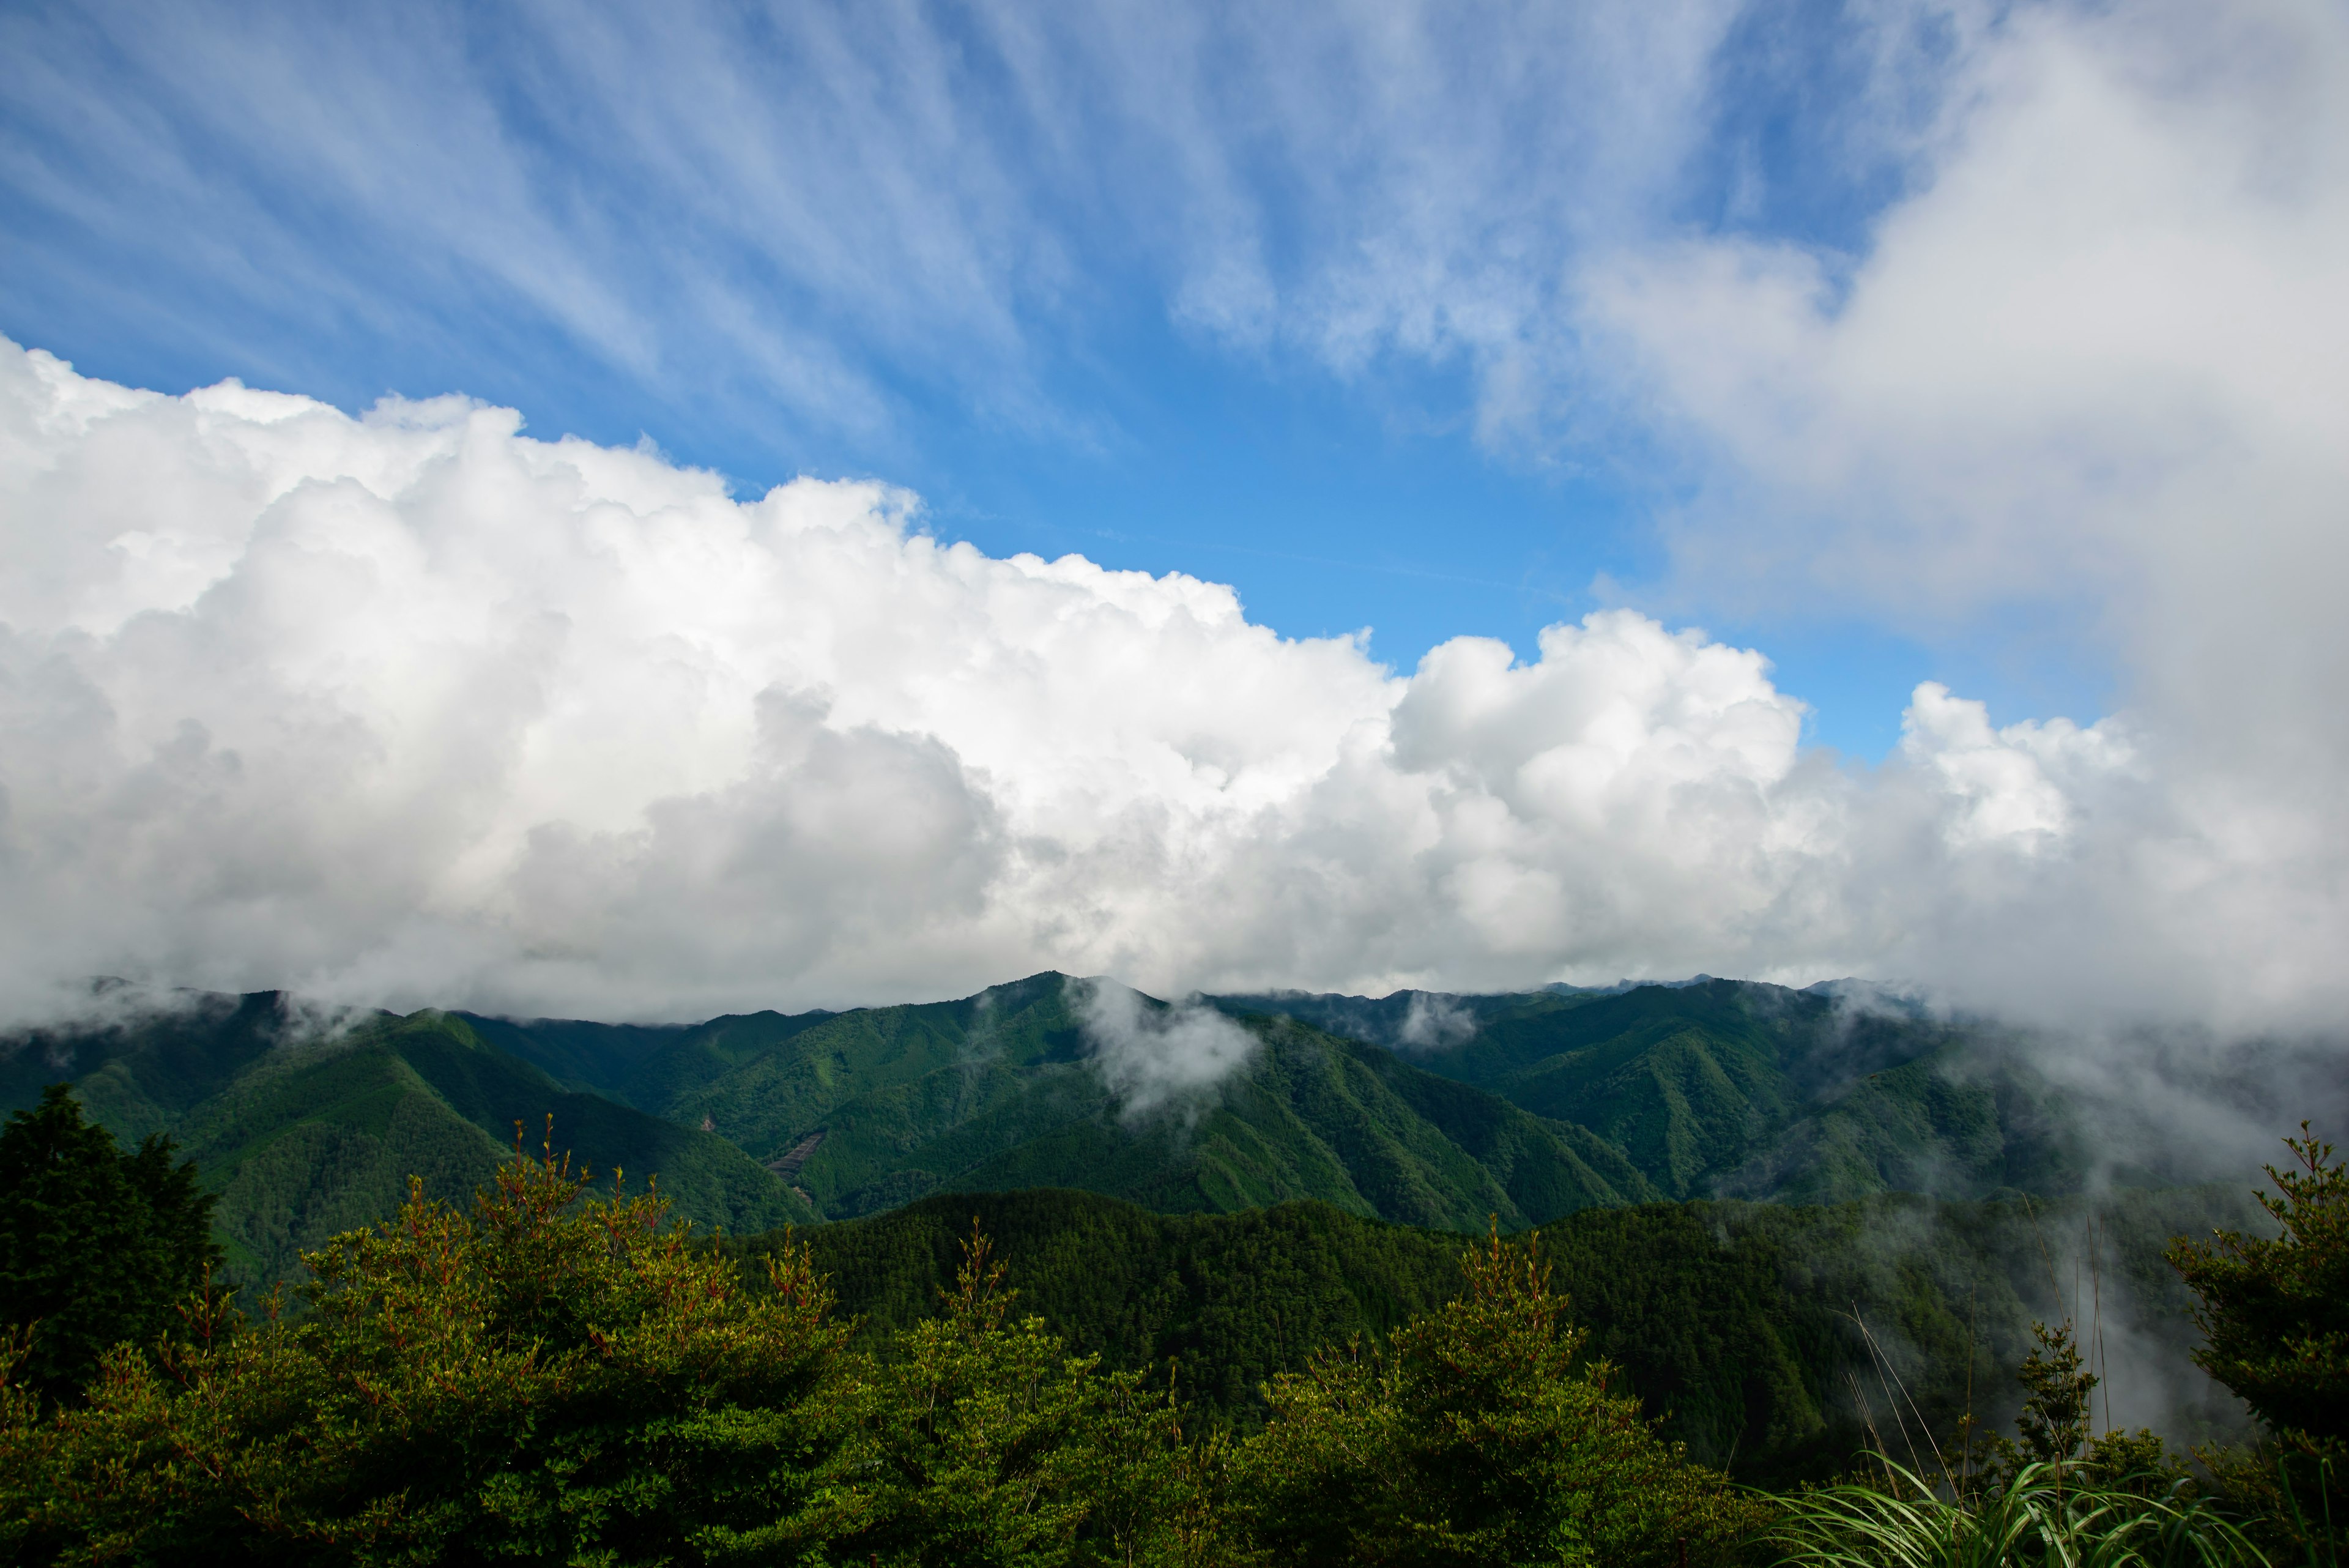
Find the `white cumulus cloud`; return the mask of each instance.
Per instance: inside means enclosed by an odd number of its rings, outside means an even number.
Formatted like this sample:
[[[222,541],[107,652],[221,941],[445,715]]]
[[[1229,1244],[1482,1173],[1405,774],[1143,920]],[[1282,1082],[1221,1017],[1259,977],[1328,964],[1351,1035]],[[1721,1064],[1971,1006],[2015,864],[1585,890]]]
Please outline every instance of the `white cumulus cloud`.
[[[2341,904],[2330,883],[2280,877],[2262,798],[2164,776],[2161,750],[2115,722],[1991,726],[1978,703],[1920,687],[1900,751],[1881,771],[1850,770],[1801,746],[1802,703],[1775,687],[1764,658],[1621,609],[1548,629],[1530,664],[1485,639],[1455,639],[1400,677],[1350,639],[1287,640],[1249,621],[1226,587],[940,545],[920,532],[914,498],[877,484],[799,481],[751,500],[649,451],[527,438],[512,412],[453,399],[383,404],[365,416],[228,384],[171,398],[94,381],[46,354],[5,345],[0,361],[0,981],[20,1014],[61,984],[97,973],[207,987],[292,986],[329,1000],[649,1018],[953,994],[1046,967],[1120,977],[1152,990],[1497,986],[1634,974],[1891,975],[1982,1001],[2271,1020],[2336,998]]]

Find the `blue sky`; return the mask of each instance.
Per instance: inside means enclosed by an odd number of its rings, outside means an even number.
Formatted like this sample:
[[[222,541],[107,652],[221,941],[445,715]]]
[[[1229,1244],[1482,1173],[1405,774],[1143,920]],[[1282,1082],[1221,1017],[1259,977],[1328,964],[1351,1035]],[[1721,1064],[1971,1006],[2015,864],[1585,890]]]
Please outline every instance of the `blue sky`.
[[[2324,0],[1587,0],[1586,4],[736,3],[85,4],[0,5],[0,1010],[72,975],[639,1018],[955,994],[1050,966],[1166,990],[1493,988],[1635,975],[1877,976],[2018,1016],[2285,1029],[2341,1013],[2349,920],[2349,647],[2337,593],[2349,561],[2349,10]]]
[[[655,443],[752,492],[795,474],[876,476],[919,492],[939,536],[1233,583],[1254,618],[1292,637],[1371,628],[1373,654],[1403,671],[1447,637],[1496,636],[1529,656],[1539,628],[1623,604],[1762,649],[1813,711],[1811,737],[1870,762],[1892,746],[1910,689],[1930,678],[1988,701],[1994,719],[2100,715],[2115,701],[2110,659],[2058,595],[1928,612],[1784,582],[1743,595],[1676,567],[1660,524],[1737,490],[1736,478],[1580,347],[1572,278],[1593,254],[1692,236],[1793,246],[1836,277],[1866,256],[1881,214],[1914,192],[1962,40],[2000,25],[1975,9],[1786,3],[1611,8],[1346,8],[1291,28],[1225,6],[1061,15],[951,5],[684,8],[662,38],[553,6],[320,15],[290,7],[11,6],[0,26],[18,85],[0,104],[0,332],[113,380],[176,392],[232,376],[360,410],[381,395],[458,392],[521,410],[535,433]]]

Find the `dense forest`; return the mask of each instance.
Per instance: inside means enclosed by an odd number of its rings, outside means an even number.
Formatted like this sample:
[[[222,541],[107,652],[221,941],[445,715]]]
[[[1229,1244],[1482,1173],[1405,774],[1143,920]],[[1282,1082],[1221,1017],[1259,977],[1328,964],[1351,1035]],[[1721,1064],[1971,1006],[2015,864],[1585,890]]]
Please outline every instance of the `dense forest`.
[[[2171,1241],[2161,1264],[2199,1309],[2193,1359],[2258,1415],[2257,1441],[2179,1450],[2099,1418],[2097,1320],[2030,1321],[2019,1362],[2000,1350],[2002,1251],[2042,1248],[2064,1214],[1909,1199],[1814,1209],[1707,1203],[1588,1211],[1513,1237],[1429,1233],[1303,1202],[1238,1216],[1166,1216],[1072,1191],[942,1197],[874,1220],[729,1241],[700,1238],[654,1193],[589,1180],[553,1147],[509,1157],[467,1206],[433,1199],[417,1181],[398,1213],[305,1257],[304,1282],[241,1310],[213,1274],[208,1198],[160,1139],[125,1152],[60,1089],[0,1133],[0,1311],[17,1324],[0,1348],[0,1552],[27,1563],[1534,1563],[2337,1562],[2349,1370],[2349,1168],[2305,1136],[2264,1202],[2268,1229]],[[1877,1324],[1823,1304],[1884,1267],[1906,1283]],[[2180,1210],[2098,1210],[2086,1233],[2166,1225]],[[1992,1386],[2019,1393],[2011,1436],[1983,1419]],[[1957,1280],[1970,1278],[1961,1382],[1951,1353]],[[1884,1238],[1924,1223],[1943,1233],[1930,1251]],[[123,1245],[145,1249],[140,1271],[96,1266]],[[1850,1361],[1856,1335],[1882,1398],[1870,1399]]]
[[[2178,1374],[2159,1409],[2163,1427],[2191,1440],[2241,1439],[2251,1430],[2239,1403],[2191,1370],[2191,1297],[2161,1256],[2173,1236],[2260,1226],[2265,1216],[2240,1189],[2200,1188],[2109,1194],[2099,1201],[1954,1203],[1897,1195],[1823,1209],[1713,1201],[1583,1210],[1532,1232],[1588,1337],[1585,1359],[1604,1361],[1693,1457],[1745,1480],[1774,1485],[1832,1475],[1868,1441],[1867,1424],[1911,1401],[1934,1430],[1951,1428],[1969,1408],[2000,1426],[2013,1420],[2023,1396],[2007,1374],[2030,1353],[2033,1323],[2070,1317],[2148,1350]],[[724,1242],[730,1255],[748,1259],[803,1242],[871,1343],[929,1314],[974,1225],[991,1236],[1031,1310],[1071,1346],[1119,1368],[1175,1372],[1185,1397],[1246,1428],[1262,1420],[1265,1380],[1301,1366],[1318,1347],[1380,1336],[1457,1294],[1460,1239],[1301,1202],[1228,1216],[1160,1216],[1094,1194],[1040,1191],[938,1197],[872,1219]]]

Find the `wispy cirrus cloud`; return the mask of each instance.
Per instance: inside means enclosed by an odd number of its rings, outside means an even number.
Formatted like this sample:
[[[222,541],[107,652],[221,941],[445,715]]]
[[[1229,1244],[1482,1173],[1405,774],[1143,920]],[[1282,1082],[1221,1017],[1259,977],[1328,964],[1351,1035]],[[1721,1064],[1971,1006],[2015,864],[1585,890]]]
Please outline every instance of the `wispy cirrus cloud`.
[[[770,10],[429,7],[320,26],[291,8],[102,6],[8,25],[21,84],[1,186],[34,229],[19,244],[36,269],[88,261],[93,234],[113,265],[46,288],[134,288],[141,273],[192,278],[224,307],[200,333],[266,327],[299,381],[302,330],[445,337],[492,358],[506,341],[548,333],[686,412],[747,421],[765,413],[874,433],[915,397],[944,396],[992,421],[1084,433],[1086,362],[1138,295],[1226,344],[1306,353],[1344,374],[1385,356],[1468,358],[1495,400],[1559,296],[1558,252],[1645,212],[1703,124],[1696,103],[1729,6],[1691,4],[1575,12],[1372,5],[1309,17],[1237,8],[1113,7],[1044,20],[1013,7],[809,6]]]

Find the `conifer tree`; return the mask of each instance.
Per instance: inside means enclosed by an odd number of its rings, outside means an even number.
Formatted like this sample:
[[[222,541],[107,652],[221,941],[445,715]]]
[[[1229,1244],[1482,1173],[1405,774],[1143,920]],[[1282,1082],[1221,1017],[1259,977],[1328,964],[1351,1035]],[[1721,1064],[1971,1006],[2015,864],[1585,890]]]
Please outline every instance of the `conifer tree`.
[[[2206,1244],[2178,1239],[2166,1256],[2201,1303],[2196,1315],[2207,1343],[2194,1354],[2197,1363],[2244,1399],[2271,1428],[2335,1448],[2349,1442],[2349,1162],[2336,1161],[2333,1147],[2315,1138],[2303,1122],[2301,1137],[2285,1139],[2299,1168],[2266,1168],[2280,1195],[2260,1194],[2260,1200],[2281,1226],[2282,1235],[2265,1239],[2221,1230]]]
[[[860,1552],[899,1564],[994,1565],[1161,1562],[1182,1556],[1181,1536],[1195,1500],[1178,1411],[1166,1389],[1151,1389],[1140,1373],[1102,1373],[1096,1355],[1072,1356],[1039,1317],[1010,1317],[1014,1296],[988,1239],[975,1223],[953,1290],[941,1292],[941,1314],[899,1334],[885,1358],[861,1358],[835,1399],[854,1414],[856,1430],[833,1468],[840,1513],[823,1523],[839,1534],[841,1553],[853,1563]]]
[[[2023,1461],[2048,1465],[2060,1477],[2064,1467],[2076,1458],[2090,1433],[2090,1395],[2100,1380],[2085,1370],[2070,1320],[2054,1328],[2037,1322],[2032,1327],[2037,1345],[2017,1373],[2027,1397],[2016,1421]]]
[[[96,1373],[102,1355],[119,1343],[147,1347],[177,1326],[176,1304],[199,1287],[222,1256],[211,1232],[215,1197],[199,1187],[192,1163],[173,1161],[171,1142],[157,1134],[126,1154],[106,1128],[88,1123],[68,1085],[54,1085],[33,1110],[15,1112],[0,1133],[0,1324],[31,1328],[16,1376],[22,1386],[50,1400],[73,1398]]]
[[[1534,1243],[1506,1245],[1495,1233],[1463,1257],[1463,1296],[1395,1331],[1382,1346],[1322,1355],[1305,1374],[1283,1376],[1266,1390],[1273,1419],[1239,1454],[1235,1484],[1247,1525],[1277,1562],[1437,1564],[1704,1563],[1726,1559],[1759,1516],[1657,1434],[1635,1399],[1609,1392],[1607,1363],[1578,1364],[1585,1332],[1568,1322],[1567,1299],[1554,1293]]]
[[[2302,1122],[2300,1137],[2284,1139],[2298,1168],[2266,1168],[2278,1193],[2259,1197],[2282,1231],[2272,1239],[2219,1230],[2208,1243],[2178,1238],[2165,1256],[2200,1301],[2196,1318],[2207,1339],[2193,1359],[2245,1401],[2273,1435],[2255,1455],[2226,1456],[2214,1463],[2220,1484],[2244,1506],[2267,1511],[2291,1551],[2339,1558],[2349,1550],[2349,1167]]]

